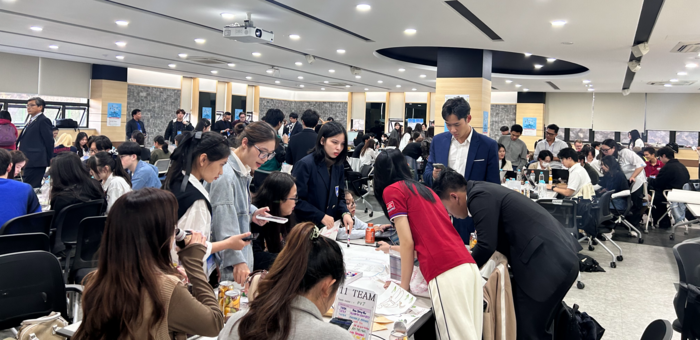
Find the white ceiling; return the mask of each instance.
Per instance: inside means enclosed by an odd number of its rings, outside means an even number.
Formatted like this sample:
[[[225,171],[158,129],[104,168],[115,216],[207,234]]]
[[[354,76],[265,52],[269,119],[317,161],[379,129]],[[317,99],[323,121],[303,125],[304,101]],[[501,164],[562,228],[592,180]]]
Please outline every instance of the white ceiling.
[[[198,77],[299,90],[319,91],[323,87],[329,90],[360,92],[367,91],[434,91],[436,72],[375,56],[373,52],[381,48],[404,46],[440,46],[478,48],[529,53],[571,61],[589,68],[590,72],[584,76],[548,78],[565,92],[584,92],[583,79],[591,80],[596,92],[620,92],[643,0],[612,1],[608,0],[571,1],[541,0],[460,0],[463,4],[504,39],[495,43],[440,0],[278,0],[285,4],[373,40],[367,42],[261,0],[207,1],[177,0],[160,1],[117,0],[122,4],[165,15],[170,18],[99,0],[0,0],[0,51],[83,62],[123,66]],[[666,88],[645,85],[647,81],[698,80],[700,69],[689,70],[688,76],[680,77],[675,74],[685,70],[687,58],[697,58],[697,54],[673,54],[668,51],[680,40],[700,41],[700,22],[695,17],[700,11],[700,1],[666,1],[650,41],[651,52],[643,58],[642,65],[631,88],[632,92],[697,92],[700,85]],[[262,44],[246,44],[224,39],[220,33],[204,26],[221,29],[232,21],[242,23],[246,12],[252,12],[255,26],[275,32],[275,47]],[[541,79],[514,79],[511,84],[505,84],[506,77],[493,77],[493,86],[502,91],[515,91],[518,83],[532,91],[555,91]],[[207,66],[179,58],[178,53],[218,58],[235,63],[235,67]],[[350,73],[348,65],[364,69],[360,80]],[[370,12],[360,12],[354,8],[359,2],[372,5]],[[560,28],[551,27],[550,20],[567,20],[568,24]],[[271,65],[282,70],[277,78],[265,72]],[[314,64],[306,63],[303,53],[321,57]],[[323,81],[348,83],[350,88],[323,85]],[[116,26],[115,20],[129,20],[128,28]],[[221,12],[234,13],[234,20],[222,19]],[[408,36],[402,32],[408,28],[417,29],[416,35]],[[34,25],[43,27],[42,33],[29,30]],[[196,44],[194,38],[206,38],[205,44]],[[298,34],[302,39],[290,40],[289,34]],[[115,45],[117,40],[128,44],[122,48]],[[261,58],[252,57],[252,52],[262,52]],[[346,49],[346,54],[337,54],[336,49]],[[125,60],[116,60],[115,55],[125,55]],[[57,50],[48,49],[51,44],[60,46]],[[176,63],[176,70],[166,65]],[[219,70],[216,76],[210,70]]]

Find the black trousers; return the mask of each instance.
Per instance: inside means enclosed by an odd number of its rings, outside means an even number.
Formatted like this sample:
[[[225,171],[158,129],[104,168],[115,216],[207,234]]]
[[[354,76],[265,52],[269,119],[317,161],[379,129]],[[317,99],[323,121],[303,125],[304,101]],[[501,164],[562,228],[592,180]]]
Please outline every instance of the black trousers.
[[[667,201],[662,193],[661,197],[656,196],[653,202],[654,206],[652,209],[652,215],[654,222],[658,224],[660,228],[671,228],[671,220],[670,216],[665,216],[662,220],[658,220],[667,212],[668,206],[666,205]]]
[[[28,167],[23,169],[24,173],[23,178],[24,182],[32,186],[32,188],[40,188],[42,184],[42,180],[47,167]]]
[[[643,203],[644,195],[644,191],[642,186],[636,191],[631,193],[631,197],[632,207],[630,211],[631,216],[628,220],[633,226],[637,227],[642,219],[642,212],[644,208]]]
[[[542,302],[534,300],[523,291],[517,283],[517,277],[513,277],[512,284],[512,288],[517,327],[517,340],[534,340],[551,339],[552,335],[548,333],[549,325],[554,312],[558,311],[562,301],[577,278],[579,268],[576,262],[564,281],[559,284],[548,300]],[[535,273],[528,273],[525,275],[538,275]],[[547,280],[545,277],[541,280]]]

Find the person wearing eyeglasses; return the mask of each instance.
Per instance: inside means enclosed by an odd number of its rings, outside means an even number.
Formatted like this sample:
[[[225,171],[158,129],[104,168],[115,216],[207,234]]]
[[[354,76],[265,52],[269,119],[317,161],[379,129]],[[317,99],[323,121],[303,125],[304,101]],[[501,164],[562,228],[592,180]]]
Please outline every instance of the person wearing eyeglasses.
[[[24,170],[24,182],[30,184],[33,188],[37,188],[41,187],[42,180],[46,169],[50,164],[54,149],[54,140],[51,120],[44,115],[45,102],[42,98],[36,97],[28,99],[26,106],[27,113],[30,117],[16,141],[17,149],[23,152],[28,158],[27,166]]]
[[[534,154],[539,155],[541,151],[546,150],[550,151],[555,156],[552,160],[550,166],[553,169],[565,169],[561,162],[559,158],[556,157],[562,149],[569,147],[565,142],[556,138],[559,128],[556,124],[549,124],[546,129],[546,135],[545,139],[537,143]]]
[[[231,236],[249,232],[251,221],[260,226],[266,225],[267,221],[258,219],[260,215],[268,216],[269,207],[258,208],[251,202],[250,186],[252,179],[251,173],[275,156],[275,148],[277,143],[276,132],[268,123],[260,121],[249,124],[237,139],[238,148],[232,149],[226,163],[223,168],[223,174],[211,183],[205,185],[210,197],[212,209],[212,221],[211,228],[213,241],[221,241]],[[218,253],[221,280],[233,280],[242,285],[254,266],[253,247],[249,245],[240,250],[227,249]]]

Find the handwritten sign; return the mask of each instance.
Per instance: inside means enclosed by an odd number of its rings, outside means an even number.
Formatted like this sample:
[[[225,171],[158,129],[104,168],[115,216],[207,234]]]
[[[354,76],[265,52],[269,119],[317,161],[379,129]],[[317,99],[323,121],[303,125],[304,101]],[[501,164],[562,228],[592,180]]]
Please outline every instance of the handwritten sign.
[[[353,324],[349,330],[350,334],[357,340],[371,340],[377,294],[372,291],[359,288],[344,286],[339,289],[337,294],[335,307],[333,317],[335,317],[352,320]]]

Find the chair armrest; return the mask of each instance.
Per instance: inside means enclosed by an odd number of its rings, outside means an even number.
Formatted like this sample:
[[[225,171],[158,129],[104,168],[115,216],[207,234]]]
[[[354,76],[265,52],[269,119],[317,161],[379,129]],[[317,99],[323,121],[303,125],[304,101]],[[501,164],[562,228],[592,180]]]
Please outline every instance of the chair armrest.
[[[663,194],[666,199],[668,200],[668,193],[672,190],[670,189],[665,189],[667,190],[663,190]]]
[[[630,196],[631,194],[630,190],[622,190],[624,191],[617,192],[611,195],[611,198],[615,198],[624,197]]]
[[[82,294],[83,292],[84,287],[82,285],[76,284],[66,284],[65,287],[67,292],[74,292]]]

